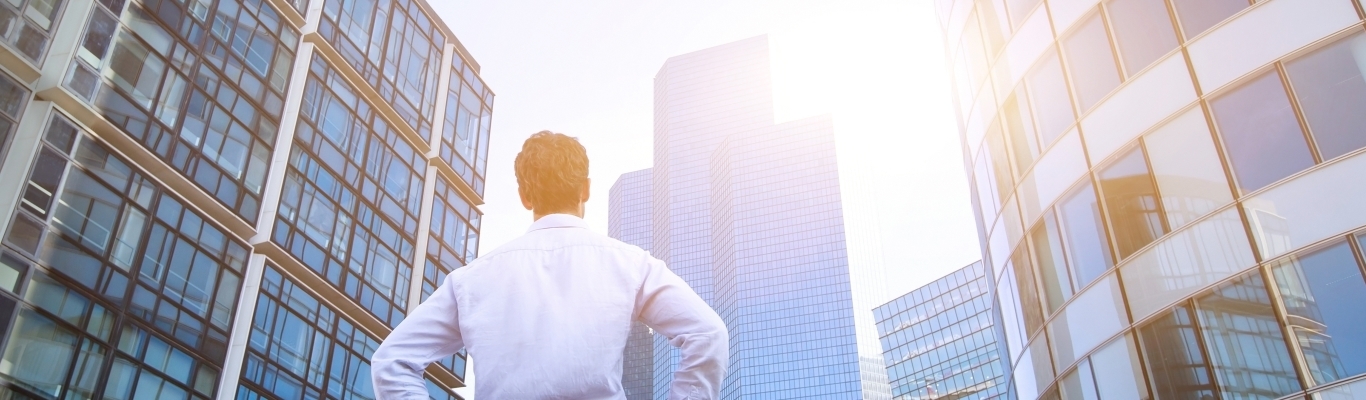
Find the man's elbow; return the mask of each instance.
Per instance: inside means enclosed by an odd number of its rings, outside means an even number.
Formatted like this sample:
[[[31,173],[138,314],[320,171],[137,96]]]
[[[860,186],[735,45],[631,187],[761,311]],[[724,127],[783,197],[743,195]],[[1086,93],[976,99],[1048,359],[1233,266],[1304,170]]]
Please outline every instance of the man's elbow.
[[[422,369],[411,361],[403,358],[391,347],[381,345],[372,356],[371,361],[372,382],[377,392],[386,392],[390,389],[402,388],[415,382],[421,384]]]

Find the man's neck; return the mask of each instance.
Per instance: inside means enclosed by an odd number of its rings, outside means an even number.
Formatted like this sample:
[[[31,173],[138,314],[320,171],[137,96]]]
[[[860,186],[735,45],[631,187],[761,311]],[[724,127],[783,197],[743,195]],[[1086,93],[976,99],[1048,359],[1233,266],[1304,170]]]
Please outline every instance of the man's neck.
[[[544,214],[537,213],[533,213],[533,221],[537,221],[544,217],[548,215],[555,214],[563,214],[572,215],[582,219],[584,218],[584,208],[581,204],[576,210],[569,210],[557,211]]]

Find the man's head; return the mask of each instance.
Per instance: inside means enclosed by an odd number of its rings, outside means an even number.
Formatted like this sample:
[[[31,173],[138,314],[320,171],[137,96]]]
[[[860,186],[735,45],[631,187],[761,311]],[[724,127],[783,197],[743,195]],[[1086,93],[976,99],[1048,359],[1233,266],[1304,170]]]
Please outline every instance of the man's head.
[[[583,204],[589,197],[588,160],[585,149],[576,138],[548,131],[542,131],[532,135],[525,142],[515,161],[515,169],[521,200],[525,208],[533,211],[536,219],[549,214],[562,213],[583,217]]]

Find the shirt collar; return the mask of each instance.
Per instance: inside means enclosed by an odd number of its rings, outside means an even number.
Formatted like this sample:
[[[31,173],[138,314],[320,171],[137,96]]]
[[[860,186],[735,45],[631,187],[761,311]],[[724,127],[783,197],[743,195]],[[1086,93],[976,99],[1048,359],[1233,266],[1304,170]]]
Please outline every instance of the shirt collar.
[[[527,232],[543,229],[554,228],[588,228],[586,221],[573,215],[565,214],[549,214],[535,221],[529,228]]]

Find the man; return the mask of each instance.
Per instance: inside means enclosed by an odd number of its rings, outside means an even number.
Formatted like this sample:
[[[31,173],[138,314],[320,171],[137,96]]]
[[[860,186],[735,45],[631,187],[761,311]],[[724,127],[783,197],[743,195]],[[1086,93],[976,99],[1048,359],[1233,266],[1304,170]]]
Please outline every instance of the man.
[[[514,163],[522,205],[533,212],[534,221],[527,233],[449,274],[443,284],[390,334],[372,357],[372,378],[379,399],[427,399],[423,373],[427,365],[464,348],[478,360],[474,369],[479,378],[475,396],[480,400],[519,399],[625,399],[621,382],[624,349],[632,320],[641,320],[680,349],[680,359],[671,389],[670,399],[716,399],[728,360],[728,332],[717,314],[679,277],[641,249],[589,230],[582,218],[589,195],[588,162],[586,151],[575,138],[542,130],[526,140]]]

